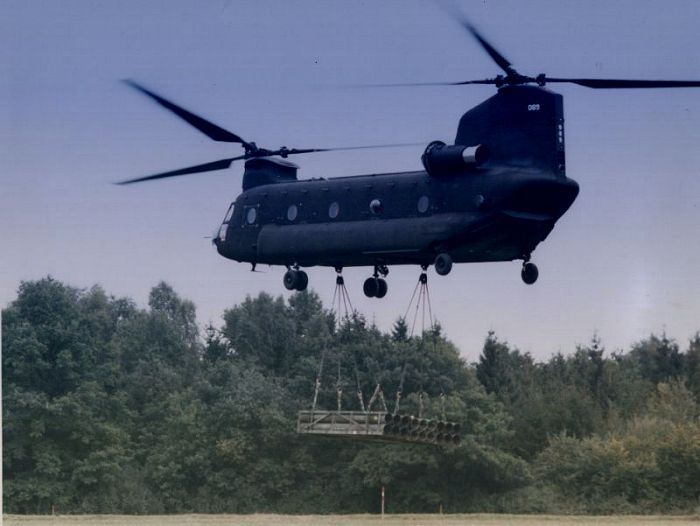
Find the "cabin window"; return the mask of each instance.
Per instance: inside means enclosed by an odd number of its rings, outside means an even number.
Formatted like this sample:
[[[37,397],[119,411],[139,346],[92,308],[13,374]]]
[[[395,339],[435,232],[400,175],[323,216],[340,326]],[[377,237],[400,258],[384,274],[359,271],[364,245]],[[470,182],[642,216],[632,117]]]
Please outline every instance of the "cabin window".
[[[287,219],[291,222],[295,221],[298,215],[298,207],[293,204],[288,207],[287,214]]]
[[[328,214],[331,219],[336,219],[339,214],[340,207],[339,206],[338,202],[335,202],[331,203],[328,210]]]
[[[223,221],[223,223],[229,223],[232,217],[234,212],[234,208],[235,204],[233,203],[232,203],[229,208],[227,212]]]
[[[246,215],[246,224],[251,225],[255,224],[257,217],[257,208],[253,206],[247,208]]]
[[[430,204],[429,199],[427,196],[423,195],[419,199],[417,203],[417,208],[418,212],[422,214],[427,212]]]

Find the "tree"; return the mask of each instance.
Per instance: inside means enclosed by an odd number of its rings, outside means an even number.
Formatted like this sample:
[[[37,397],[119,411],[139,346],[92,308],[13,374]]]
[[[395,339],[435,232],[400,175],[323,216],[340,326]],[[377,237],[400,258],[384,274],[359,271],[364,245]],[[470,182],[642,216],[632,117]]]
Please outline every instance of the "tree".
[[[237,357],[264,368],[273,374],[284,374],[296,358],[295,337],[297,327],[290,310],[281,296],[275,299],[263,292],[255,299],[247,297],[243,303],[224,312],[224,325],[222,333],[227,339]]]
[[[60,509],[79,509],[78,497],[87,493],[102,493],[115,484],[130,461],[128,451],[130,441],[122,426],[127,425],[129,416],[123,397],[116,389],[117,356],[110,342],[121,322],[133,314],[130,302],[111,299],[98,287],[86,292],[61,284],[49,277],[35,282],[24,282],[20,285],[18,297],[3,313],[3,407],[4,473],[13,475],[3,485],[8,510],[46,514],[54,505]]]
[[[534,362],[529,354],[523,354],[516,350],[511,350],[506,342],[499,341],[494,332],[490,331],[485,341],[483,349],[476,367],[477,377],[488,393],[494,393],[498,399],[508,404],[513,402],[525,392],[531,382],[534,369]]]
[[[688,349],[685,355],[685,365],[684,370],[686,371],[688,387],[695,395],[696,399],[700,402],[700,332],[696,332],[690,341]]]
[[[643,340],[634,345],[630,353],[630,358],[634,360],[638,363],[642,377],[655,384],[672,378],[676,378],[682,374],[683,366],[683,360],[677,343],[671,339],[670,340],[665,333],[659,338],[652,334],[645,340]]]
[[[391,336],[394,341],[398,342],[407,341],[408,339],[408,325],[404,317],[399,317],[395,322],[392,328]]]
[[[194,304],[188,300],[184,300],[176,293],[172,287],[164,282],[161,282],[150,290],[148,303],[151,310],[151,314],[165,320],[182,333],[182,336],[185,341],[193,345],[197,342],[198,330],[196,320],[196,310]]]

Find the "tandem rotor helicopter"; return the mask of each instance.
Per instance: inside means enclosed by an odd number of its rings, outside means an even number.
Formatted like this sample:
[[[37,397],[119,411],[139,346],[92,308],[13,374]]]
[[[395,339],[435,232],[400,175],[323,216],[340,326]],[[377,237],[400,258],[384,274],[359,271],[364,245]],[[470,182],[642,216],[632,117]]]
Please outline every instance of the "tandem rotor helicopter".
[[[578,195],[579,185],[566,174],[563,96],[544,88],[549,83],[571,83],[594,89],[700,87],[700,81],[572,78],[551,78],[542,73],[534,77],[520,74],[462,15],[451,13],[504,72],[490,79],[403,85],[495,85],[498,93],[464,113],[460,120],[453,145],[436,140],[427,146],[421,158],[424,170],[319,179],[297,180],[298,166],[286,159],[291,155],[366,147],[319,149],[278,148],[270,151],[202,118],[133,81],[125,82],[215,141],[241,144],[245,153],[217,161],[119,182],[126,184],[226,169],[236,161],[245,161],[241,193],[230,206],[212,242],[221,256],[240,262],[286,266],[283,282],[287,290],[305,290],[309,282],[303,267],[328,266],[340,274],[345,266],[372,266],[373,272],[363,285],[365,296],[381,298],[387,294],[386,277],[392,265],[419,265],[424,271],[433,264],[438,275],[448,275],[454,263],[523,260],[521,279],[528,285],[536,282],[539,269],[529,260],[537,245],[544,240]]]

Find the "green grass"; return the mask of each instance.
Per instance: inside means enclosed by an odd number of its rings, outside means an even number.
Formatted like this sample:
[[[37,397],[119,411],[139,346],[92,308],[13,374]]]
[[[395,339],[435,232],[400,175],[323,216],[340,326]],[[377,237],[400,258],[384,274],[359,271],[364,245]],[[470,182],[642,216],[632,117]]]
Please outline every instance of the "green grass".
[[[574,526],[627,526],[638,525],[661,526],[696,526],[700,525],[700,516],[570,516],[524,515],[473,514],[455,515],[388,515],[383,519],[376,515],[239,515],[191,515],[142,516],[106,515],[78,515],[38,516],[4,515],[4,523],[8,526],[138,526],[255,526],[259,525],[282,526],[410,526],[455,526],[459,525],[472,526],[532,526],[540,524]]]

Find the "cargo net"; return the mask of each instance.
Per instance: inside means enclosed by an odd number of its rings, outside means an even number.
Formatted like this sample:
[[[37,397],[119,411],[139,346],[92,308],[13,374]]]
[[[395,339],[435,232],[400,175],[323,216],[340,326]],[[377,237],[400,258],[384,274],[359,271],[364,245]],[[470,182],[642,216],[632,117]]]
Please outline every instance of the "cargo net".
[[[446,420],[444,404],[445,394],[440,392],[441,412],[441,419],[431,419],[423,418],[423,391],[419,393],[419,407],[418,416],[399,413],[407,365],[407,361],[403,366],[399,385],[397,390],[393,413],[389,412],[381,385],[377,384],[371,397],[365,405],[357,369],[357,361],[353,359],[357,385],[356,390],[360,411],[351,411],[343,410],[343,385],[341,377],[340,356],[335,356],[338,360],[338,372],[336,384],[336,410],[318,410],[317,405],[327,351],[325,347],[321,356],[311,409],[299,411],[297,423],[297,433],[301,434],[381,442],[430,444],[444,446],[460,444],[460,424]],[[425,332],[426,312],[433,328],[432,312],[427,284],[427,276],[424,271],[420,276],[404,318],[404,323],[415,301],[415,311],[410,332],[412,337],[416,326],[417,319],[421,319],[421,333]],[[333,302],[339,329],[343,318],[346,322],[352,318],[353,311],[342,277],[338,276]],[[372,411],[372,407],[377,403],[381,406],[382,411]]]

